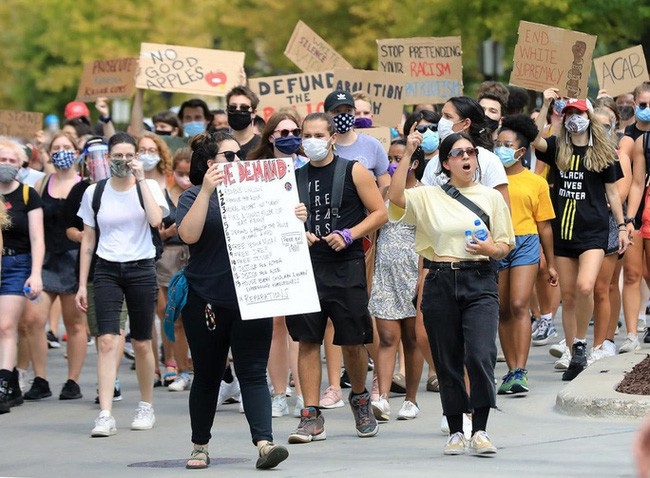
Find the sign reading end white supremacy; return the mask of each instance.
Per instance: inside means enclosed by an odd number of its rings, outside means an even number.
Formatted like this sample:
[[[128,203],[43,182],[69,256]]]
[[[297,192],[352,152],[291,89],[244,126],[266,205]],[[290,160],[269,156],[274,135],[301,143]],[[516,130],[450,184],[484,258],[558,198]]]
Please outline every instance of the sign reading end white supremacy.
[[[224,181],[217,189],[225,236],[241,315],[243,320],[316,312],[321,311],[303,223],[295,216],[294,210],[299,201],[293,164],[291,158],[281,158],[228,163],[223,166]]]

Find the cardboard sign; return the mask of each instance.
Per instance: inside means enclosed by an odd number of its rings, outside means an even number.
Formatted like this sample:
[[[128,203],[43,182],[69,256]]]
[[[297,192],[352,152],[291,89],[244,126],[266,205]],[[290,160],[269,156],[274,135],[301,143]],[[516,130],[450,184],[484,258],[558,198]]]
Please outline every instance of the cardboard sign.
[[[137,72],[137,63],[138,59],[133,57],[104,60],[98,60],[91,62],[85,64],[78,90],[76,98],[77,101],[88,102],[100,97],[105,97],[110,99],[123,98],[128,98],[132,95],[135,85],[135,75]]]
[[[378,48],[378,70],[401,74],[406,77],[404,96],[404,104],[435,103],[442,103],[451,97],[463,95],[462,68],[462,59],[461,36],[454,37],[432,37],[377,40]]]
[[[302,118],[311,112],[323,111],[323,103],[326,96],[334,89],[334,75],[332,71],[324,72],[306,73],[249,79],[249,87],[256,93],[260,100],[257,113],[266,120],[278,109],[286,107],[294,107]]]
[[[299,200],[292,158],[255,160],[223,164],[224,182],[217,187],[217,191],[227,247],[242,320],[255,319],[321,311],[303,223],[295,216],[294,209]]]
[[[224,96],[235,86],[241,85],[245,80],[243,65],[244,65],[245,52],[228,51],[149,43],[142,43],[139,62],[139,69],[136,79],[136,88],[151,90],[213,96]]]
[[[643,47],[640,45],[594,59],[594,65],[600,89],[606,90],[608,94],[614,97],[626,93],[631,93],[641,82],[648,81],[649,76],[644,54]]]
[[[587,85],[590,73],[592,57],[597,37],[592,35],[529,22],[521,21],[518,30],[519,38],[515,49],[510,84],[541,92],[549,88],[558,88],[560,96],[564,96],[572,98],[587,98]]]
[[[351,92],[364,91],[372,100],[373,124],[391,127],[395,126],[400,122],[403,109],[406,76],[400,74],[386,73],[376,71],[349,69],[334,69],[334,89],[339,89]]]
[[[28,139],[31,140],[37,132],[43,129],[43,114],[36,112],[13,111],[7,110],[0,110],[0,136],[4,136]]]
[[[291,37],[284,52],[285,55],[304,72],[316,72],[330,70],[334,68],[351,68],[353,67],[325,41],[308,26],[303,21],[299,20],[295,27]]]
[[[358,133],[365,134],[373,137],[379,141],[387,153],[389,149],[391,141],[391,133],[389,127],[372,127],[370,128],[358,128],[354,130]]]

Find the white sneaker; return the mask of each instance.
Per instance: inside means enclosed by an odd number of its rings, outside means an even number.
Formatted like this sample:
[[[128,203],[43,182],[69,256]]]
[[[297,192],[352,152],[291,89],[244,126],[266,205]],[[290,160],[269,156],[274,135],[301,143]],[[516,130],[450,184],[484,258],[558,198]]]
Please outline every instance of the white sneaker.
[[[222,380],[220,386],[218,400],[218,405],[226,403],[235,403],[241,401],[241,395],[240,388],[238,380],[235,377],[231,383],[227,383]]]
[[[371,401],[372,410],[375,417],[378,422],[383,423],[389,421],[390,417],[390,405],[387,399],[386,394],[382,394],[378,400]]]
[[[567,370],[569,366],[571,359],[571,353],[568,347],[565,347],[563,352],[560,358],[555,362],[554,367],[557,370]]]
[[[561,358],[565,351],[567,347],[566,346],[566,341],[567,340],[563,339],[557,344],[553,345],[549,348],[549,352],[551,356],[558,358]]]
[[[281,417],[289,414],[289,410],[286,397],[282,394],[272,396],[272,417]]]
[[[623,344],[619,349],[619,354],[631,352],[640,349],[640,343],[636,334],[628,334]]]
[[[606,339],[603,343],[602,346],[603,350],[606,355],[604,356],[615,356],[617,352],[617,348],[615,343],[612,341]]]
[[[109,411],[104,410],[100,412],[99,416],[95,420],[95,426],[91,432],[91,437],[107,437],[116,434],[116,424],[115,420],[111,415]]]
[[[168,391],[181,391],[188,390],[191,385],[192,379],[191,375],[187,372],[182,372],[176,376],[174,380],[168,387]]]
[[[445,445],[443,452],[446,455],[457,455],[464,454],[468,446],[467,440],[463,433],[458,432],[450,435]]]
[[[497,448],[492,444],[486,432],[482,430],[478,430],[472,437],[470,441],[469,448],[470,453],[479,455],[490,454],[494,454],[497,452]]]
[[[147,430],[153,428],[155,421],[154,409],[148,402],[140,401],[133,420],[131,426],[131,430]]]
[[[28,371],[23,369],[17,368],[18,374],[18,379],[19,387],[21,391],[23,394],[29,389],[29,385],[27,372]]]
[[[594,362],[599,360],[607,356],[607,352],[605,348],[603,343],[599,345],[591,348],[588,357],[587,363],[590,365]]]
[[[472,422],[470,418],[469,418],[467,414],[463,414],[463,429],[466,440],[471,437],[472,426]],[[447,419],[445,415],[443,415],[441,421],[441,432],[446,435],[450,433],[450,431]]]
[[[647,327],[646,323],[646,319],[645,316],[638,318],[637,328],[637,332],[645,332],[646,327]]]
[[[531,336],[535,334],[542,320],[540,317],[534,317],[534,319],[531,323]]]
[[[420,410],[418,406],[414,403],[410,401],[405,400],[398,414],[397,420],[408,420],[416,418]]]
[[[298,395],[297,397],[296,404],[293,411],[293,416],[296,418],[300,418],[302,409],[305,408],[304,400],[302,395]]]

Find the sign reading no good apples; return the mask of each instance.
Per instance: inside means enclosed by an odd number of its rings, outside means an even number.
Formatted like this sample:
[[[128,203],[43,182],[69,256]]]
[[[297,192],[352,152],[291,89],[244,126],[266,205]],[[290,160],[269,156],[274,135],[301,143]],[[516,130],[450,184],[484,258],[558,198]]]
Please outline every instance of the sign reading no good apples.
[[[162,44],[142,43],[141,46],[138,75],[136,77],[136,87],[143,89],[203,95],[224,96],[235,86],[245,84],[244,66],[245,52],[206,49]]]

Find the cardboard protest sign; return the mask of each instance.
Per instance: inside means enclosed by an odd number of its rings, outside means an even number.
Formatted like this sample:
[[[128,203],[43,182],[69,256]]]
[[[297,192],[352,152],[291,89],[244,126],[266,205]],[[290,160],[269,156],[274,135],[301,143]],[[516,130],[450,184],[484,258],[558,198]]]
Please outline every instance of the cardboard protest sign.
[[[84,64],[84,68],[78,89],[76,100],[85,102],[92,101],[100,97],[105,97],[110,99],[121,98],[128,98],[132,95],[135,85],[135,75],[137,72],[137,65],[138,59],[133,57],[129,57],[120,59],[98,60]]]
[[[334,75],[332,71],[326,72],[304,73],[289,75],[284,75],[272,77],[254,78],[249,79],[249,86],[258,96],[260,100],[257,113],[266,120],[278,109],[285,107],[294,107],[302,118],[310,113],[323,110],[323,103],[326,96],[334,89]]]
[[[291,37],[284,52],[285,55],[304,72],[313,72],[324,71],[336,68],[351,68],[353,67],[324,40],[305,23],[299,20],[295,27]]]
[[[591,67],[591,61],[597,37],[583,33],[529,22],[521,21],[518,30],[519,38],[515,49],[510,84],[541,92],[549,88],[558,88],[560,96],[566,96],[572,98],[587,98],[587,85]]]
[[[294,209],[299,202],[293,161],[290,157],[279,159],[255,160],[223,164],[224,182],[217,187],[220,210],[223,221],[225,237],[241,315],[243,320],[316,312],[321,311],[303,223],[295,216]]]
[[[463,91],[462,70],[462,59],[461,36],[452,37],[433,37],[390,39],[377,40],[378,48],[378,71],[398,73],[406,77],[404,96],[404,104],[433,103],[444,103],[448,98],[462,95]]]
[[[339,89],[351,92],[362,91],[368,95],[372,102],[373,124],[392,127],[400,123],[404,103],[405,75],[366,70],[346,69],[334,69],[334,89]]]
[[[5,110],[0,110],[0,136],[4,136],[31,139],[35,136],[36,132],[43,129],[43,114],[36,112],[15,111]]]
[[[372,127],[370,128],[358,128],[354,130],[358,133],[365,134],[373,137],[379,141],[387,153],[389,149],[391,141],[391,133],[389,127]]]
[[[594,59],[594,65],[600,89],[606,90],[608,94],[615,97],[621,94],[632,92],[641,82],[648,81],[649,76],[644,54],[643,47],[640,45]]]
[[[224,96],[235,86],[241,85],[245,78],[243,71],[245,52],[240,52],[198,48],[171,45],[148,43],[141,43],[138,73],[136,77],[136,87],[142,89],[202,95]]]

